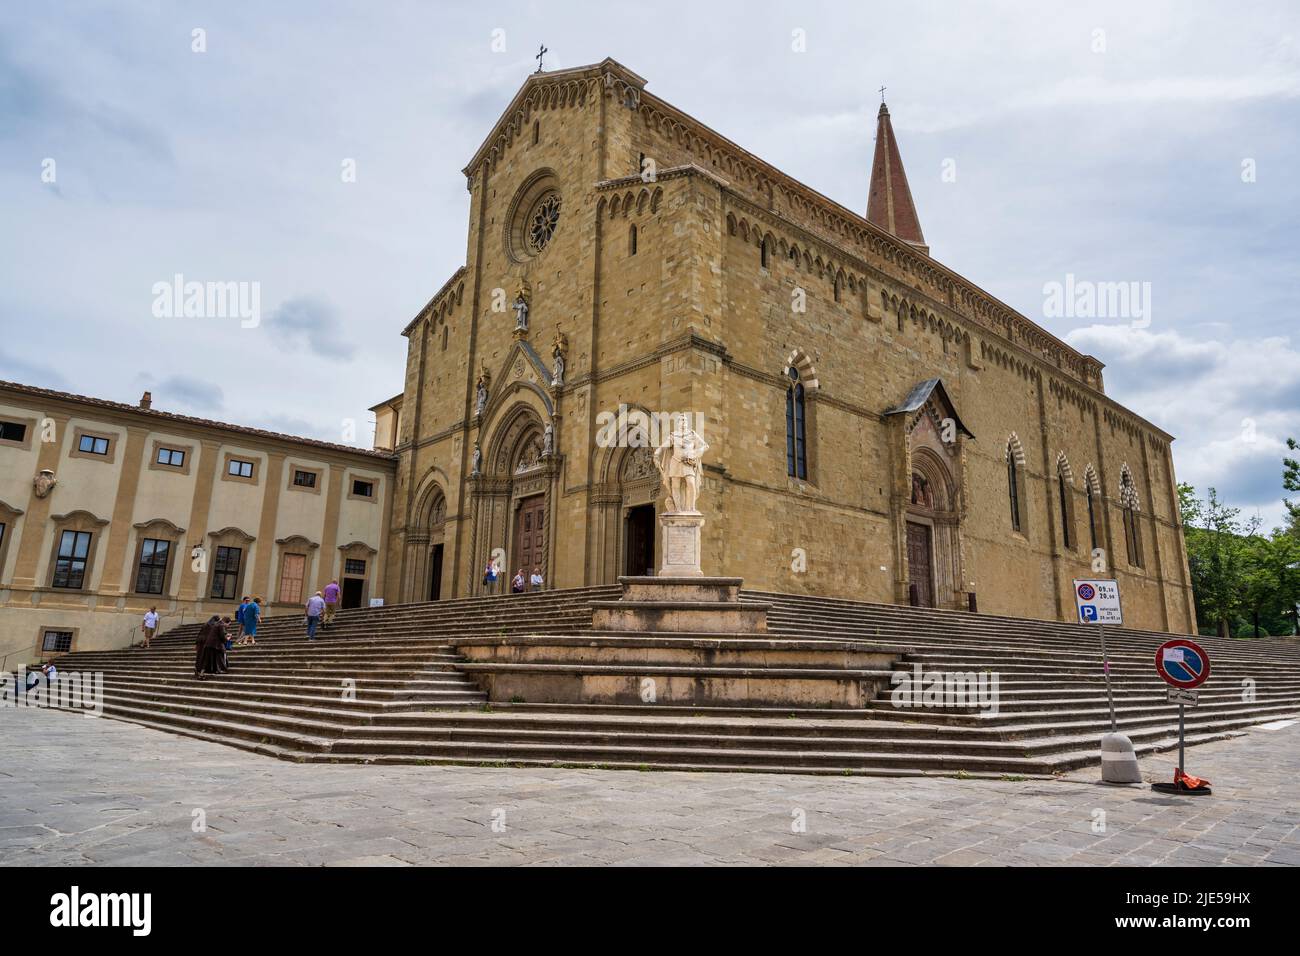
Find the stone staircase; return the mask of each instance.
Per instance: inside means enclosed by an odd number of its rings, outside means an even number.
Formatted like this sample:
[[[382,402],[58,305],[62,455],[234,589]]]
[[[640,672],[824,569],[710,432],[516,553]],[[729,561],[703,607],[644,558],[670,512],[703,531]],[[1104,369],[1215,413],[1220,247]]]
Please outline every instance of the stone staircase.
[[[306,641],[300,615],[270,618],[259,629],[258,646],[231,651],[232,672],[200,683],[192,678],[194,624],[168,632],[147,649],[75,653],[62,660],[61,669],[105,673],[105,715],[294,760],[342,762],[514,765],[857,774],[1044,775],[1095,762],[1109,719],[1096,628],[746,590],[744,600],[770,604],[767,634],[705,643],[704,635],[595,632],[591,608],[619,597],[618,586],[343,611],[315,644]],[[1205,640],[1213,668],[1196,707],[1186,710],[1189,744],[1221,738],[1256,723],[1300,715],[1300,644],[1293,640]],[[1141,754],[1174,746],[1177,715],[1153,669],[1155,650],[1168,634],[1107,629],[1118,725]],[[915,669],[998,678],[996,709],[969,702],[940,707],[895,707],[890,676]],[[662,703],[643,703],[631,689],[647,675],[677,684]],[[799,706],[801,684],[833,685],[834,707]],[[582,686],[581,703],[562,692],[532,701],[525,687],[567,687]],[[773,705],[773,686],[795,695]],[[1253,681],[1254,700],[1244,700],[1245,680]]]

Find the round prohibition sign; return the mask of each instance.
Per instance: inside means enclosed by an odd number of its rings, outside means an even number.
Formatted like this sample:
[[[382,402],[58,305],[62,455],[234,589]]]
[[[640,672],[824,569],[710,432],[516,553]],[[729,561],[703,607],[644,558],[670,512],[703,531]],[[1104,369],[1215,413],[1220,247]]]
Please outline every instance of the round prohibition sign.
[[[1199,686],[1210,676],[1210,662],[1208,654],[1199,646],[1190,640],[1176,639],[1165,642],[1157,649],[1155,662],[1157,671],[1165,682],[1180,688],[1189,689]],[[1181,659],[1166,659],[1166,651],[1181,649]]]

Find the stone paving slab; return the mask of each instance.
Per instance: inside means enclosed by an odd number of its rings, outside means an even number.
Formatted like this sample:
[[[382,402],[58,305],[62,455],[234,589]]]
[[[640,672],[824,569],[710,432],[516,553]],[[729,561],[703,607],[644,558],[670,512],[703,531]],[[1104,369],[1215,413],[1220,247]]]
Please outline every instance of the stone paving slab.
[[[1092,767],[1052,780],[992,780],[910,777],[899,778],[545,769],[297,764],[120,722],[37,710],[0,709],[0,865],[309,865],[313,866],[492,865],[1122,865],[1300,865],[1300,806],[1289,791],[1300,768],[1300,724],[1275,730],[1254,729],[1239,737],[1189,749],[1189,770],[1215,784],[1211,798],[1157,796],[1148,786],[1108,787]],[[1146,779],[1172,779],[1172,753],[1142,760]]]

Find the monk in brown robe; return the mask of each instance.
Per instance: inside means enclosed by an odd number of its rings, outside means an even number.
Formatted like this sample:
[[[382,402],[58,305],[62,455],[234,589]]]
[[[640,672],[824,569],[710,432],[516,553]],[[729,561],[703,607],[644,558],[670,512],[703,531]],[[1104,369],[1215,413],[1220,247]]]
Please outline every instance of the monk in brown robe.
[[[200,629],[196,643],[195,677],[203,681],[209,674],[219,673],[224,670],[223,662],[225,637],[225,627],[219,616],[213,615]]]

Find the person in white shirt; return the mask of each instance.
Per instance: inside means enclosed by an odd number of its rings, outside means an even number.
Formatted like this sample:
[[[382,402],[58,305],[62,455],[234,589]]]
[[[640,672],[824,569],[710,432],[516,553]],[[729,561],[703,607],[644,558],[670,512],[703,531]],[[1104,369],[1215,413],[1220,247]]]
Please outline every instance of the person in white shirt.
[[[534,567],[530,579],[531,589],[535,591],[542,588],[544,580],[539,567]]]
[[[39,686],[42,676],[44,676],[46,682],[47,688],[52,688],[58,676],[57,668],[51,663],[42,664],[38,671],[29,671],[27,675],[27,683],[26,690],[29,694]]]
[[[142,629],[144,636],[142,647],[148,648],[151,640],[155,635],[159,621],[159,616],[155,607],[151,607],[148,612],[144,615],[142,623]]]
[[[314,641],[317,629],[328,606],[321,591],[317,591],[306,603],[306,624],[308,639]]]

